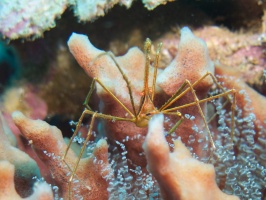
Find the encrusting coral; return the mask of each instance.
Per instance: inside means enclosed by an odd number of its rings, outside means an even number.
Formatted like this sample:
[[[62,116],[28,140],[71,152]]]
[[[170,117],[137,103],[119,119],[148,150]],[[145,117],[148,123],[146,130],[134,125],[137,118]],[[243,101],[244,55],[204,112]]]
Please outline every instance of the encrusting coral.
[[[174,140],[174,151],[170,152],[169,146],[165,138],[163,125],[164,121],[164,116],[160,114],[155,116],[150,120],[148,133],[144,142],[143,147],[148,163],[148,168],[152,173],[158,182],[160,187],[160,190],[164,199],[171,200],[175,199],[184,200],[204,199],[207,200],[236,200],[240,198],[223,193],[218,187],[215,180],[215,171],[213,165],[203,163],[192,157],[190,152],[180,140]]]

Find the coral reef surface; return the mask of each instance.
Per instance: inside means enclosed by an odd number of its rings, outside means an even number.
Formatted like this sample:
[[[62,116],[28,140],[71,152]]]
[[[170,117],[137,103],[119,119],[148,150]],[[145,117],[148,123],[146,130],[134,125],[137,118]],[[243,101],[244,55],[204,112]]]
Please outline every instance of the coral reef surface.
[[[67,7],[71,7],[74,9],[74,13],[80,21],[92,21],[100,16],[104,16],[107,11],[117,4],[124,5],[128,9],[131,5],[133,0],[65,0],[42,1],[34,0],[12,1],[4,0],[0,2],[0,32],[3,36],[5,38],[13,39],[35,37],[39,37],[43,35],[43,32],[55,27],[55,23],[56,18],[60,18],[62,14],[63,14]],[[151,10],[157,7],[158,5],[167,3],[167,0],[144,0],[143,2],[146,8]]]
[[[2,39],[0,49],[0,199],[179,199],[244,199],[261,200],[266,198],[266,116],[264,106],[266,102],[266,78],[265,38],[266,4],[260,0],[216,1],[172,0],[144,0],[140,1],[124,0],[70,0],[38,1],[34,0],[12,1],[2,0],[0,4],[0,33]]]
[[[263,118],[253,107],[247,109],[249,94],[248,89],[236,87],[230,83],[238,78],[232,78],[233,74],[227,69],[218,65],[214,71],[214,64],[209,58],[206,44],[186,27],[181,30],[181,37],[176,58],[164,69],[157,69],[158,60],[160,53],[160,46],[154,59],[149,49],[150,41],[145,41],[146,49],[144,53],[136,47],[130,49],[126,55],[118,57],[95,48],[89,41],[86,36],[73,34],[68,43],[70,50],[87,74],[101,81],[96,83],[96,93],[100,100],[99,112],[93,112],[88,104],[76,126],[75,136],[71,139],[78,142],[85,150],[85,156],[77,164],[78,156],[70,149],[63,160],[67,146],[64,141],[61,133],[57,128],[39,120],[30,120],[19,112],[14,112],[12,116],[16,125],[52,174],[50,182],[53,186],[55,196],[74,199],[103,199],[132,198],[145,199],[149,198],[162,199],[189,198],[194,199],[202,195],[201,199],[238,199],[232,195],[242,198],[261,198],[265,185],[262,174],[265,169],[264,148],[265,133]],[[97,119],[104,118],[106,120],[96,120],[98,125],[91,123],[87,129],[82,123],[86,113]],[[198,174],[193,175],[194,168],[180,177],[177,172],[172,170],[173,166],[178,166],[184,169],[195,167]],[[89,136],[86,140],[77,134],[81,125],[94,136],[91,141]],[[138,110],[145,115],[141,122],[150,121],[149,129],[144,125],[138,125],[137,119],[140,115],[134,115]],[[197,178],[197,194],[189,191],[190,187],[185,185]],[[258,98],[259,94],[254,91],[251,98]],[[158,155],[157,165],[151,164]],[[188,150],[179,142],[180,138],[184,142]],[[164,107],[168,108],[158,110],[154,106]],[[213,188],[212,192],[207,194],[206,189]],[[152,79],[157,72],[157,81]],[[157,117],[157,113],[165,113],[165,118],[161,114]],[[239,173],[239,176],[232,176],[232,173]],[[238,102],[233,102],[234,94]],[[213,167],[218,172],[215,177]],[[244,100],[239,100],[242,94]],[[168,130],[173,133],[167,135]],[[108,146],[106,141],[105,136],[107,136]],[[142,147],[144,142],[144,152]]]

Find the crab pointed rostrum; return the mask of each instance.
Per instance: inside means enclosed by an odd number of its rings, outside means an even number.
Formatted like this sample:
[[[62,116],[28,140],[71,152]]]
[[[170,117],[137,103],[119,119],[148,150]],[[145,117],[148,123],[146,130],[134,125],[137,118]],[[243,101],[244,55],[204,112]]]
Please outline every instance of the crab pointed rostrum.
[[[150,72],[149,74],[150,67],[151,57],[150,59],[151,47],[152,43],[150,39],[148,38],[147,38],[144,45],[145,60],[145,64],[144,79],[143,93],[142,97],[141,97],[139,105],[140,105],[138,113],[136,117],[136,121],[135,122],[136,126],[141,127],[147,127],[149,121],[152,116],[153,115],[158,113],[159,112],[155,106],[153,101],[154,91],[151,91],[151,88],[155,88],[155,83],[156,83],[153,79],[152,85],[153,83],[152,87],[149,87],[149,82]],[[155,73],[157,73],[157,67],[155,71],[154,69],[154,73],[153,77],[156,77]]]

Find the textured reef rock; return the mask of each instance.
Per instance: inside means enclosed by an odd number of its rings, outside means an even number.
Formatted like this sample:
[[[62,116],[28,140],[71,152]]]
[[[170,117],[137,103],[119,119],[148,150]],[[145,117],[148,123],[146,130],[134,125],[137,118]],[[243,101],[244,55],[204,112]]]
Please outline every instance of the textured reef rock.
[[[105,199],[150,199],[174,199],[178,197],[182,199],[191,198],[185,195],[197,195],[195,199],[237,199],[236,195],[241,199],[264,199],[266,163],[265,115],[258,108],[258,99],[264,104],[265,97],[261,96],[246,85],[239,85],[243,80],[236,74],[221,66],[214,68],[214,64],[209,57],[206,45],[202,40],[194,36],[188,28],[183,28],[177,55],[170,65],[164,69],[158,69],[158,73],[154,105],[160,107],[180,86],[186,79],[193,83],[208,72],[216,75],[221,85],[227,90],[236,88],[237,107],[235,115],[235,138],[231,141],[231,114],[230,105],[222,106],[227,97],[206,102],[202,102],[200,107],[207,119],[214,115],[214,119],[208,124],[214,139],[215,149],[211,150],[209,138],[198,109],[195,105],[195,97],[189,91],[172,106],[178,106],[187,103],[193,103],[193,105],[184,110],[180,109],[184,117],[183,121],[171,137],[166,134],[166,141],[163,135],[179,118],[165,116],[164,125],[165,131],[162,124],[163,116],[155,116],[151,120],[149,129],[136,127],[134,123],[104,120],[100,121],[97,127],[96,135],[108,137],[108,146],[105,139],[88,143],[87,158],[82,158],[71,184],[69,184],[69,178],[77,157],[71,149],[68,153],[64,163],[61,159],[66,148],[60,130],[40,120],[33,120],[29,119],[19,112],[14,112],[12,116],[16,125],[51,172],[53,179],[52,183],[55,197],[62,197],[67,198],[70,194],[73,199]],[[143,91],[144,68],[146,55],[136,47],[130,49],[126,55],[112,58],[111,53],[106,53],[94,47],[84,35],[73,34],[68,43],[71,52],[88,75],[98,79],[133,113],[133,109],[129,99],[128,88],[123,77],[119,71],[117,65],[122,69],[129,80],[137,110]],[[98,84],[96,84],[96,92],[99,97],[99,111],[116,116],[129,117],[128,113]],[[217,85],[213,83],[214,79],[209,76],[193,87],[199,100],[221,93]],[[154,67],[150,65],[149,86],[151,85]],[[184,172],[185,176],[179,177],[180,171],[190,169],[189,173]],[[192,190],[195,183],[197,183],[197,192],[185,192]],[[182,168],[177,171],[170,172],[174,166]],[[82,143],[82,138],[76,137],[77,143]],[[154,158],[160,158],[154,166]],[[187,148],[176,139],[183,141]],[[206,165],[200,161],[210,162]],[[192,176],[195,169],[198,173]],[[213,165],[217,175],[214,175]],[[5,162],[4,166],[11,165]],[[142,148],[144,142],[144,152]]]
[[[143,0],[143,2],[145,6],[148,10],[152,10],[158,6],[162,4],[167,4],[165,3],[170,2],[174,0]]]
[[[39,37],[43,35],[43,32],[55,27],[56,26],[55,22],[56,18],[60,18],[68,6],[74,8],[74,12],[80,21],[92,21],[101,16],[104,16],[107,11],[117,4],[123,5],[129,8],[134,0],[67,0],[59,0],[55,2],[47,0],[43,1],[33,0],[16,0],[12,1],[6,0],[0,1],[0,32],[4,38],[14,39],[23,38],[27,38],[32,36]],[[144,0],[143,3],[147,9],[151,10],[158,6],[158,5],[167,3],[167,0]]]
[[[40,2],[35,0],[27,0],[17,1],[19,0],[12,1],[4,0],[0,2],[0,31],[3,35],[5,37],[12,39],[27,37],[34,35],[40,36],[46,30],[48,30],[55,26],[55,18],[59,16],[63,13],[66,8],[67,4],[67,0],[60,0],[55,3],[52,1],[44,1]]]

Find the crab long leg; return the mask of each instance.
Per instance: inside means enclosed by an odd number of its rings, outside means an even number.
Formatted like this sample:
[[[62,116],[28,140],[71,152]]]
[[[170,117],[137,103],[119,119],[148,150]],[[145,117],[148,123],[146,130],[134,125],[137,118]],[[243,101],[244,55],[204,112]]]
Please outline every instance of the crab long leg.
[[[89,130],[86,138],[79,154],[78,158],[76,162],[73,170],[72,171],[71,175],[69,179],[68,185],[69,189],[68,187],[69,195],[69,199],[71,196],[71,184],[74,176],[76,172],[81,158],[83,154],[86,147],[86,145],[88,142],[92,134],[92,130],[95,119],[97,113],[95,112],[92,116],[92,117]]]
[[[100,54],[91,62],[93,63],[98,59],[103,56],[106,55],[110,57],[113,61],[116,66],[120,72],[127,85],[127,86],[129,93],[131,103],[135,117],[137,115],[135,106],[133,97],[132,90],[130,84],[130,83],[127,77],[119,65],[112,53],[108,52],[105,52]]]
[[[159,111],[163,111],[164,110],[172,104],[178,99],[175,98],[179,96],[177,95],[180,95],[185,87],[187,86],[187,84],[185,81],[175,93],[176,94],[172,95],[172,97],[167,100],[168,101],[164,103],[161,107],[160,109],[159,107]]]
[[[82,121],[85,115],[95,115],[95,117],[101,118],[109,120],[123,121],[127,121],[135,123],[134,122],[135,118],[125,118],[109,115],[104,114],[95,112],[87,109],[85,107],[85,109],[82,114],[76,126],[76,128],[70,140],[66,150],[62,158],[62,160],[64,160],[75,137],[78,133],[78,131],[82,123]]]
[[[186,88],[183,92],[181,92],[184,87],[186,86],[185,81],[182,85],[174,95],[158,110],[165,110],[166,108],[170,106],[179,99],[183,96],[188,92],[190,91],[190,87]],[[192,84],[192,87],[194,87],[198,84],[204,79],[208,76],[210,76],[214,82],[216,86],[224,92],[222,93],[224,93],[228,92],[219,84],[217,80],[212,73],[208,72],[199,79]],[[226,96],[226,97],[232,104],[230,97]]]
[[[216,149],[216,147],[214,143],[213,138],[212,136],[209,128],[205,117],[199,102],[199,100],[192,85],[189,80],[186,80],[186,81],[189,86],[192,93],[193,94],[196,105],[198,108],[200,114],[203,120],[207,130],[211,144],[214,150]]]
[[[69,191],[71,191],[71,182],[76,172],[81,158],[83,154],[87,143],[90,138],[92,132],[93,124],[95,120],[95,118],[101,118],[109,120],[124,121],[134,122],[134,119],[125,118],[109,115],[104,114],[95,112],[87,109],[88,108],[85,108],[76,126],[76,128],[70,140],[66,150],[62,159],[67,165],[71,172],[71,175],[69,179]],[[65,158],[70,147],[73,142],[73,140],[77,134],[85,115],[92,115],[92,118],[90,124],[90,128],[88,132],[88,134],[85,141],[80,153],[78,157],[78,159],[75,165],[73,171],[70,167],[65,161]],[[70,196],[71,196],[70,192],[69,195]]]
[[[235,90],[233,89],[231,89],[229,90],[224,93],[216,95],[203,99],[199,100],[199,103],[202,103],[213,100],[214,99],[220,98],[221,97],[225,97],[223,96],[233,93],[234,95]],[[163,110],[163,111],[160,112],[165,113],[172,111],[174,111],[186,108],[192,106],[194,106],[198,103],[194,102],[189,103],[185,104],[184,104],[180,106],[175,107]]]
[[[95,85],[95,79],[93,79],[91,84],[90,87],[89,93],[87,95],[85,100],[83,104],[88,110],[92,110],[88,104],[89,102],[89,100],[93,92]]]
[[[199,104],[209,101],[213,100],[214,99],[220,98],[228,95],[231,94],[233,95],[231,107],[231,142],[233,142],[234,135],[235,123],[235,118],[234,120],[236,105],[236,93],[235,89],[231,89],[223,93],[216,95],[203,99],[199,100]],[[162,113],[166,114],[169,112],[170,112],[183,109],[188,107],[197,105],[197,102],[192,102],[179,106],[175,107],[161,111]],[[215,113],[208,121],[207,123],[209,123],[216,115]],[[222,106],[222,107],[226,105],[225,102]]]
[[[62,158],[63,161],[65,161],[65,158],[67,154],[74,139],[78,133],[80,127],[82,123],[84,117],[86,113],[85,111],[87,110],[86,107],[85,109],[82,113],[77,124],[74,132],[70,140],[66,149]]]
[[[98,78],[94,78],[95,81],[100,84],[103,89],[117,102],[123,107],[126,112],[128,112],[129,115],[131,115],[131,117],[135,117],[135,115],[121,102],[109,89],[105,87],[105,86]]]
[[[231,143],[233,143],[234,134],[235,132],[234,133],[235,127],[235,118],[236,102],[236,92],[234,89],[233,98],[233,102],[231,106],[231,113],[232,111],[231,116]]]
[[[182,122],[184,119],[183,115],[179,112],[176,112],[175,115],[177,115],[179,118],[180,116],[180,118],[168,132],[168,134],[172,134]]]
[[[94,86],[95,82],[99,83],[108,94],[113,97],[113,99],[119,103],[132,117],[132,119],[126,118],[122,118],[111,116],[112,115],[97,114],[98,116],[101,115],[103,118],[112,120],[113,119],[118,120],[129,121],[133,122],[135,118],[134,114],[132,114],[124,104],[108,89],[104,86],[102,82],[96,78],[95,77],[92,83]],[[92,111],[90,111],[92,109],[85,109],[80,117],[75,130],[72,136],[65,152],[62,158],[62,160],[65,160],[65,158],[72,142],[73,142],[74,137],[78,134],[78,131],[80,127],[85,114],[88,114],[89,112],[95,113]],[[91,87],[91,89],[85,100],[85,103],[88,103],[88,101],[93,89],[93,87]]]

